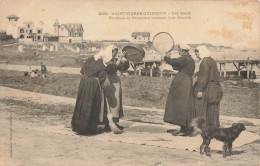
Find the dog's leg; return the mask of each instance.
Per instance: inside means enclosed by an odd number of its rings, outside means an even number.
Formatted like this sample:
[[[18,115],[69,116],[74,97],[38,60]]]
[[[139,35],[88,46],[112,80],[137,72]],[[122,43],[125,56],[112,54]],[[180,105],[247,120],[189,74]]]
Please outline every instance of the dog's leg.
[[[203,142],[200,147],[200,154],[203,155],[204,155],[204,147],[206,143],[205,139],[203,137]]]
[[[222,151],[223,155],[224,159],[226,156],[226,151],[228,147],[228,146],[227,142],[224,142],[223,149],[223,153]]]
[[[226,153],[225,155],[226,151],[226,145],[224,143],[223,148],[222,154],[224,156],[222,157],[226,157]]]
[[[228,146],[229,155],[232,156],[232,142],[230,142],[229,141]]]
[[[210,149],[209,145],[211,141],[211,138],[207,138],[206,142],[205,151],[207,156],[211,156]]]

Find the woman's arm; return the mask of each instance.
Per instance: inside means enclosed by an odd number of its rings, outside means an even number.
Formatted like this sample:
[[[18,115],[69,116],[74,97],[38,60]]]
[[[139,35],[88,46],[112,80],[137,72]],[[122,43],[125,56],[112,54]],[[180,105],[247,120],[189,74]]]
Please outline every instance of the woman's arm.
[[[84,63],[81,68],[80,72],[82,75],[86,74],[84,73],[85,69],[85,63]]]
[[[106,78],[107,74],[105,70],[100,70],[98,73],[97,77],[101,85],[103,85],[103,84],[107,77]]]
[[[185,65],[186,61],[186,58],[185,57],[173,58],[172,59],[169,57],[165,56],[164,59],[164,61],[167,61],[165,62],[171,65],[172,65],[173,69],[177,70],[181,68]]]
[[[129,61],[127,61],[119,63],[119,65],[117,65],[117,69],[123,71],[127,70],[128,69],[130,65],[129,66]]]
[[[209,79],[209,74],[210,72],[208,63],[206,61],[202,61],[200,65],[198,79],[197,83],[198,81],[198,83],[196,87],[197,92],[201,92],[204,91],[207,86]]]
[[[126,52],[125,51],[121,53],[123,54],[119,56],[117,61],[116,64],[117,65],[119,65],[121,63],[122,59],[122,58],[126,56]]]

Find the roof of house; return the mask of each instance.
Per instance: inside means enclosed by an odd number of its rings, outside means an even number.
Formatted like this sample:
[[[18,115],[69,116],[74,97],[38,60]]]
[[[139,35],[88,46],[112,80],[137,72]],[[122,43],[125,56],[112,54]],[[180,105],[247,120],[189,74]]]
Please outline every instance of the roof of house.
[[[59,23],[57,18],[53,26],[59,26]]]
[[[83,28],[82,24],[63,24],[60,26],[64,26],[68,31],[76,31],[74,30],[84,31]]]
[[[19,18],[19,17],[13,14],[6,17],[9,19],[14,18]]]
[[[150,32],[132,32],[132,35],[130,36],[135,37],[141,36],[144,37],[150,37]]]

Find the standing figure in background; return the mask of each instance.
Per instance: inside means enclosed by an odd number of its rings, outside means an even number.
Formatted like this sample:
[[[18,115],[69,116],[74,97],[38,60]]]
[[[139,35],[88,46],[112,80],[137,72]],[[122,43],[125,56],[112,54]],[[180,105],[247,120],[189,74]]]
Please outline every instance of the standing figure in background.
[[[195,116],[198,117],[202,117],[206,122],[206,126],[211,126],[220,127],[219,116],[220,102],[222,98],[223,94],[223,92],[220,83],[220,77],[219,75],[216,61],[210,56],[208,49],[204,46],[200,46],[196,48],[195,53],[197,58],[200,59],[200,63],[198,75],[198,79],[197,80],[193,86],[194,92],[194,104],[195,102],[194,108]]]
[[[42,62],[41,63],[41,72],[43,77],[45,77],[46,73],[47,73],[47,69],[45,64]]]
[[[176,132],[171,134],[178,135],[185,136],[190,133],[190,129],[188,128],[189,124],[194,116],[192,112],[193,103],[192,88],[192,76],[194,72],[195,68],[195,63],[193,59],[189,53],[189,46],[185,45],[180,45],[178,50],[181,57],[171,59],[167,53],[164,59],[165,61],[172,66],[174,70],[178,70],[179,71],[172,81],[169,92],[166,104],[164,118],[165,122],[180,126],[180,131]]]

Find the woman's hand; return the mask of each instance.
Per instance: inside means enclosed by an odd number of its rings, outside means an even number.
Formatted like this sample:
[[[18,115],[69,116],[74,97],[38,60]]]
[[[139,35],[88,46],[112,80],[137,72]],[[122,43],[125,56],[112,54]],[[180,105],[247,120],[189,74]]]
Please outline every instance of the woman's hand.
[[[110,86],[110,82],[108,78],[106,77],[105,81],[104,82],[102,87],[104,90],[108,90]]]
[[[123,59],[121,58],[126,57],[126,53],[127,54],[124,50],[121,55],[118,56],[118,59]]]
[[[170,57],[171,53],[170,51],[165,53],[167,54],[164,56]]]
[[[116,65],[119,65],[121,62],[124,56],[125,58],[127,54],[124,50],[122,53],[123,54],[118,56],[118,61],[117,59]]]
[[[166,52],[166,54],[162,56],[161,57],[162,62],[164,59],[164,57],[166,57],[170,58],[171,52],[169,51],[170,52]]]
[[[200,99],[202,98],[202,92],[198,92],[197,94],[197,98]]]
[[[127,55],[126,51],[123,51],[122,53],[122,57],[126,57]]]

